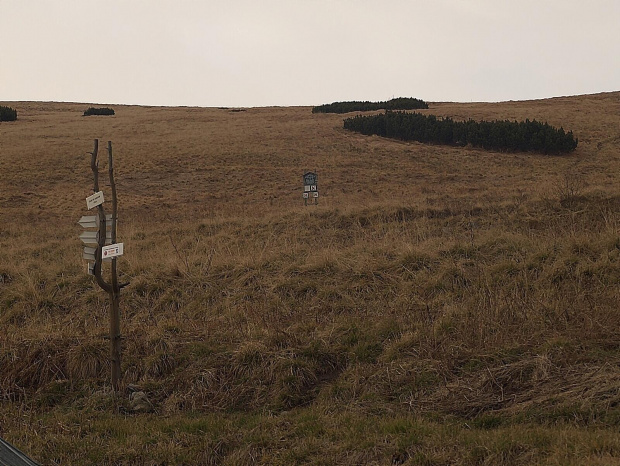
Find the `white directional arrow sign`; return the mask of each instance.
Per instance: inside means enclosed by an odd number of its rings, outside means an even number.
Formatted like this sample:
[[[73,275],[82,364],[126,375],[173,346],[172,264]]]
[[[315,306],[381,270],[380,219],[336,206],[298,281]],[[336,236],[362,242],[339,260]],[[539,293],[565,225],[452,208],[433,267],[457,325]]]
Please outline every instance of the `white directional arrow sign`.
[[[83,255],[83,259],[85,259],[91,261],[95,261],[95,258],[96,248],[90,247],[84,247]],[[105,261],[111,261],[111,258],[107,257],[102,259]]]
[[[83,228],[99,228],[99,215],[94,216],[82,216],[78,222]],[[106,228],[111,228],[112,214],[106,214]]]
[[[89,245],[98,246],[98,235],[99,237],[98,231],[84,231],[79,237],[84,244]],[[105,244],[111,244],[111,233],[109,230],[106,234],[106,239]]]
[[[84,247],[83,258],[89,260],[95,260],[95,256],[96,248],[90,247]]]

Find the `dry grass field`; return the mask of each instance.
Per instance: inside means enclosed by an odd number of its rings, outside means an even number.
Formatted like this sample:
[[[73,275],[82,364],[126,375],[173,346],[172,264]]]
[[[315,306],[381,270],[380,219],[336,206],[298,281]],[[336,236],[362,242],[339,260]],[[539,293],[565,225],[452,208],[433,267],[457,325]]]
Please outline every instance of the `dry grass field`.
[[[573,132],[580,142],[575,152],[565,156],[496,152],[394,141],[344,131],[343,115],[311,114],[311,108],[159,108],[113,106],[116,116],[81,116],[88,104],[1,102],[18,110],[18,121],[0,123],[0,435],[45,464],[563,464],[618,464],[620,460],[620,198],[620,92],[522,102],[486,103],[432,103],[426,113],[462,119],[538,119]],[[109,389],[107,296],[96,286],[81,257],[79,217],[87,214],[85,198],[93,192],[89,153],[99,138],[103,190],[108,195],[105,143],[113,141],[119,205],[119,239],[126,247],[118,264],[122,280],[132,283],[122,291],[123,387],[117,397]],[[314,168],[319,174],[319,206],[303,206],[301,174]],[[147,393],[150,412],[134,412],[128,396],[136,388]]]

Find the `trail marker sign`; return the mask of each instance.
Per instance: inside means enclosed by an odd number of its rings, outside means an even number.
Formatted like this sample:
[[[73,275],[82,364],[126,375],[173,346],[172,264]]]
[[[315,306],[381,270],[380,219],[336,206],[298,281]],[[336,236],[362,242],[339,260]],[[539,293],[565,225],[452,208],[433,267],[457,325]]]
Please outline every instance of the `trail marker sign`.
[[[316,185],[318,180],[318,175],[314,172],[307,172],[303,174],[304,185]]]
[[[304,204],[307,205],[308,201],[311,196],[310,194],[312,193],[312,197],[314,200],[314,205],[318,204],[318,199],[319,195],[318,190],[318,175],[314,172],[305,172],[303,175],[304,192],[303,193]]]
[[[99,191],[86,198],[87,206],[89,210],[104,203],[104,198],[103,191]]]
[[[102,247],[102,259],[104,260],[107,258],[112,258],[118,256],[123,255],[123,243],[118,243],[107,246]]]

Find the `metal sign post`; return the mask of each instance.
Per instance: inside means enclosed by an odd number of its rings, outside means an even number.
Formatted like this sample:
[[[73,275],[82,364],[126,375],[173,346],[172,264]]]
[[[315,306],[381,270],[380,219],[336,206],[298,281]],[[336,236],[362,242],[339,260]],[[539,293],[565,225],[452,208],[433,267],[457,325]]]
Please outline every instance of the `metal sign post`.
[[[303,195],[304,201],[304,205],[308,205],[308,199],[313,199],[315,205],[318,205],[318,199],[319,195],[318,188],[318,175],[314,172],[306,172],[303,176],[304,190]]]
[[[99,190],[98,153],[98,140],[95,138],[91,161],[94,179],[93,194],[86,199],[88,209],[97,208],[97,216],[82,216],[78,223],[85,229],[97,229],[93,231],[85,231],[79,236],[84,244],[83,258],[89,261],[87,269],[88,273],[94,275],[99,286],[110,295],[110,344],[111,382],[114,390],[118,391],[121,378],[121,354],[120,311],[119,306],[120,290],[129,283],[119,285],[117,275],[116,258],[123,254],[123,243],[116,243],[117,210],[117,199],[113,168],[112,143],[108,141],[109,171],[109,178],[112,195],[112,214],[105,214],[103,192]],[[104,261],[111,261],[111,283],[106,282],[102,275],[102,262]]]

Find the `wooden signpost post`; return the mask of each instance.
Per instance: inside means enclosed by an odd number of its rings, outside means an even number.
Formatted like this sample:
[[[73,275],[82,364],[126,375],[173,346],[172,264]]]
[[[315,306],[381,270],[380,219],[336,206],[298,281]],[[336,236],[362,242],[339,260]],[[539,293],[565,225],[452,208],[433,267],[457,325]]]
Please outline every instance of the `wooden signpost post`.
[[[93,194],[86,199],[88,209],[97,208],[97,216],[83,216],[78,223],[85,228],[94,228],[96,231],[85,231],[79,237],[85,245],[83,257],[89,261],[88,268],[89,273],[94,275],[99,286],[110,295],[110,345],[111,379],[112,386],[115,391],[119,390],[121,375],[121,344],[119,299],[121,289],[129,283],[118,285],[116,258],[123,254],[123,243],[116,243],[117,209],[117,199],[113,168],[112,142],[108,142],[108,162],[109,179],[112,195],[112,212],[109,216],[105,214],[103,193],[99,188],[98,155],[98,140],[95,138],[91,161],[91,167],[94,178]],[[104,260],[111,261],[111,283],[106,282],[102,275],[102,264]]]

